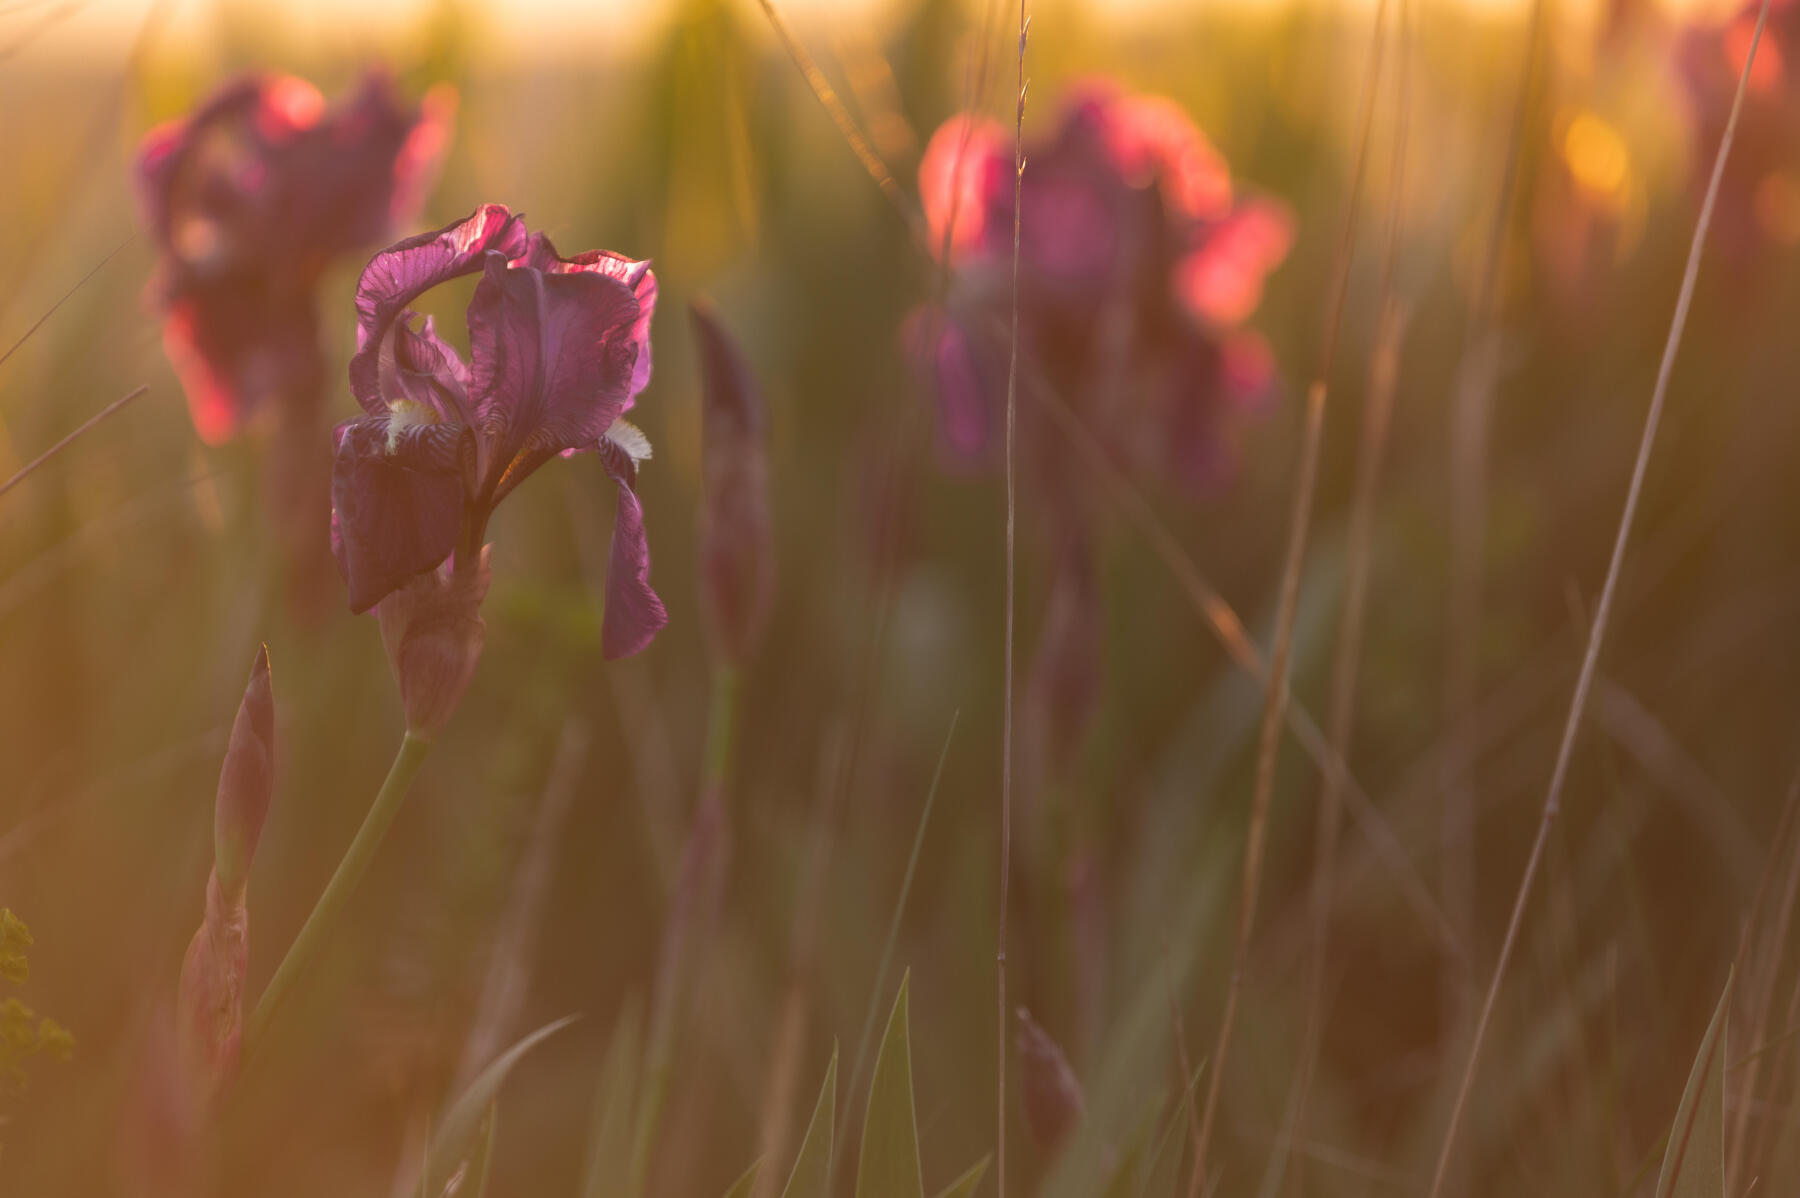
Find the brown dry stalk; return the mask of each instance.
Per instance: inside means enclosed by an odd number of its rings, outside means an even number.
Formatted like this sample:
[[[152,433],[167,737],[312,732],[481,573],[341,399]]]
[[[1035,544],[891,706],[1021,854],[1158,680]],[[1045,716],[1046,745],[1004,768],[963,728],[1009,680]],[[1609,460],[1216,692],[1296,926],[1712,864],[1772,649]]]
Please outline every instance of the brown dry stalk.
[[[1443,701],[1448,722],[1460,722],[1477,701],[1480,680],[1479,651],[1487,519],[1486,449],[1491,409],[1499,371],[1500,339],[1497,311],[1508,222],[1522,156],[1524,133],[1542,36],[1546,0],[1534,0],[1527,23],[1525,60],[1520,67],[1496,203],[1469,306],[1464,354],[1458,366],[1450,422],[1450,561]],[[1461,941],[1472,942],[1476,868],[1473,833],[1476,798],[1471,762],[1455,754],[1445,758],[1439,826],[1440,888],[1443,903]],[[1466,971],[1446,973],[1442,1000],[1448,1025],[1461,1023],[1471,980]]]
[[[1800,897],[1800,842],[1792,850],[1776,924],[1753,987],[1753,996],[1749,1012],[1754,1027],[1748,1042],[1755,1046],[1766,1042],[1778,977],[1783,962],[1796,902]],[[1751,1116],[1763,1059],[1760,1053],[1749,1059],[1739,1095],[1737,1118],[1728,1130],[1730,1148],[1726,1161],[1727,1193],[1740,1192],[1741,1165],[1751,1137]],[[1800,777],[1791,786],[1771,848],[1769,862],[1762,875],[1732,972],[1751,981],[1748,962],[1750,939],[1760,921],[1759,912],[1775,870],[1800,793]]]
[[[885,163],[872,146],[810,55],[795,36],[771,0],[757,0],[779,41],[864,168],[915,234],[924,237],[922,217],[917,208],[899,187]]]
[[[4,482],[0,484],[0,496],[3,496],[37,470],[86,434],[148,391],[148,385],[141,385],[111,403],[22,467]]]
[[[1224,1009],[1211,1063],[1199,1143],[1188,1189],[1190,1198],[1200,1192],[1253,932],[1283,722],[1288,698],[1288,673],[1322,440],[1329,379],[1339,336],[1353,252],[1382,61],[1388,10],[1387,0],[1380,0],[1375,15],[1359,116],[1353,172],[1333,262],[1320,360],[1307,396],[1300,463],[1294,491],[1258,749],[1255,784],[1246,836],[1237,932]]]
[[[1560,807],[1575,740],[1591,690],[1663,409],[1670,379],[1693,296],[1705,238],[1710,225],[1726,161],[1734,139],[1751,70],[1768,15],[1771,0],[1763,0],[1692,239],[1672,321],[1664,347],[1603,587],[1593,620],[1535,838],[1526,861],[1496,965],[1476,1022],[1468,1058],[1453,1102],[1428,1198],[1440,1198],[1502,982],[1517,944],[1531,890]]]
[[[1378,319],[1370,365],[1370,383],[1359,443],[1348,530],[1346,587],[1335,647],[1327,730],[1333,758],[1348,761],[1371,568],[1376,503],[1398,378],[1399,354],[1408,319],[1395,295],[1395,271],[1405,199],[1410,97],[1409,10],[1406,0],[1400,0],[1396,31],[1394,130],[1389,202],[1378,297]],[[1343,806],[1341,775],[1335,771],[1325,775],[1317,818],[1311,910],[1311,943],[1305,973],[1306,1001],[1300,1060],[1291,1113],[1276,1152],[1269,1193],[1279,1193],[1279,1179],[1297,1139],[1304,1139],[1308,1104],[1323,1046],[1325,1022],[1325,986]]]
[[[1016,429],[1018,377],[1019,275],[1022,217],[1022,185],[1026,164],[1023,146],[1023,121],[1027,97],[1025,60],[1029,23],[1026,0],[1020,0],[1017,53],[1018,87],[1015,120],[1015,176],[1010,351],[1006,408],[1005,468],[1006,472],[1004,677],[999,891],[996,942],[996,1105],[996,1191],[999,1198],[1006,1196],[1006,1150],[1008,1009],[1006,993],[1008,904],[1010,885],[1014,684],[1016,545]]]

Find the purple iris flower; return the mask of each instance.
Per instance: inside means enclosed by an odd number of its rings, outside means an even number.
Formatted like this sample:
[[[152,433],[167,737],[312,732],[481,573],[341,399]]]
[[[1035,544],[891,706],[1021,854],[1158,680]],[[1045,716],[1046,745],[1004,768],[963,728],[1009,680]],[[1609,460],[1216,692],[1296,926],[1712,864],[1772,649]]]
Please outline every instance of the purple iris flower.
[[[411,219],[448,140],[456,93],[447,87],[433,88],[416,106],[401,102],[385,75],[372,71],[351,99],[330,110],[312,84],[291,76],[246,76],[225,85],[187,117],[152,129],[140,142],[134,173],[144,221],[161,255],[152,297],[164,317],[164,345],[184,385],[197,433],[210,444],[230,440],[256,411],[272,403],[314,414],[322,410],[324,372],[314,290],[329,263],[383,240],[390,226]]]
[[[651,375],[650,326],[658,288],[648,263],[600,250],[565,258],[503,205],[485,205],[465,220],[402,241],[372,258],[357,288],[358,348],[348,367],[352,391],[367,414],[338,426],[332,483],[334,546],[354,611],[363,613],[402,589],[456,591],[455,579],[472,580],[461,592],[478,604],[485,529],[496,504],[550,458],[593,450],[618,487],[617,515],[607,579],[602,649],[609,659],[639,652],[667,622],[664,608],[649,583],[650,561],[635,476],[650,447],[640,432],[622,419]],[[439,338],[429,318],[420,323],[409,307],[426,292],[452,278],[480,274],[468,311],[470,361]]]

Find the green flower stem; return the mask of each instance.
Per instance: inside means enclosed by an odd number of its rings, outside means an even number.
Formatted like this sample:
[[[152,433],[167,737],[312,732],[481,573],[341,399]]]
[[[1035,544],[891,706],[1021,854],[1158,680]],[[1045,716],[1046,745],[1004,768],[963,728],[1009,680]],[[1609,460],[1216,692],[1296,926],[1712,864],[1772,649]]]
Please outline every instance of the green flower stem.
[[[741,675],[737,667],[730,665],[720,665],[715,670],[702,768],[702,786],[720,786],[727,780],[736,741]]]
[[[429,739],[409,731],[404,737],[389,772],[359,830],[314,907],[258,1001],[244,1033],[242,1058],[247,1068],[264,1041],[270,1023],[303,971],[317,954],[338,915],[366,873],[424,761],[431,745]]]

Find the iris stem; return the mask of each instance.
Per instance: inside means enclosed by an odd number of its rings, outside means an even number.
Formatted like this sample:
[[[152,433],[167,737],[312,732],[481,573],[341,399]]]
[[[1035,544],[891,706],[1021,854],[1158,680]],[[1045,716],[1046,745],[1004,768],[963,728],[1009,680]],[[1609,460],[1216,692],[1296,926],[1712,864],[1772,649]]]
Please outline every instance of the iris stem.
[[[244,1033],[243,1062],[248,1069],[266,1037],[269,1025],[297,980],[323,944],[332,924],[364,877],[422,765],[431,745],[430,739],[410,731],[404,737],[389,772],[363,822],[334,873],[258,1001]]]

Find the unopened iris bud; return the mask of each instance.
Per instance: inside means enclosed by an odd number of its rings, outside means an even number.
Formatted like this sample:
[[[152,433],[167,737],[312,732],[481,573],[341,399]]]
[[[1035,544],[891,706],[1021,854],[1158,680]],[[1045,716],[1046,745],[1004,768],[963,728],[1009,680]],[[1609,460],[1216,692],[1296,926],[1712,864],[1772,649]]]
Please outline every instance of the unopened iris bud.
[[[1021,1089],[1027,1125],[1033,1139],[1047,1155],[1054,1156],[1082,1117],[1084,1102],[1082,1089],[1059,1046],[1023,1006],[1016,1011],[1019,1022],[1017,1040]]]
[[[705,492],[700,515],[699,542],[702,610],[716,651],[727,665],[741,665],[754,653],[767,627],[776,578],[769,494],[766,403],[741,352],[707,308],[697,305],[690,311],[702,366],[702,469]]]
[[[243,889],[229,892],[216,871],[208,880],[204,920],[190,943],[183,964],[178,991],[177,1032],[185,1096],[199,1110],[205,1110],[237,1073],[242,1038],[243,998],[248,952],[248,913]]]
[[[219,781],[215,804],[215,868],[220,884],[230,892],[242,890],[267,815],[273,788],[274,715],[269,661],[266,646],[259,650],[232,728]]]
[[[474,568],[457,569],[453,560],[438,570],[424,573],[378,602],[377,614],[387,655],[400,688],[408,733],[430,739],[447,723],[470,684],[484,644],[485,624],[479,612],[490,581],[488,550],[484,547]]]

